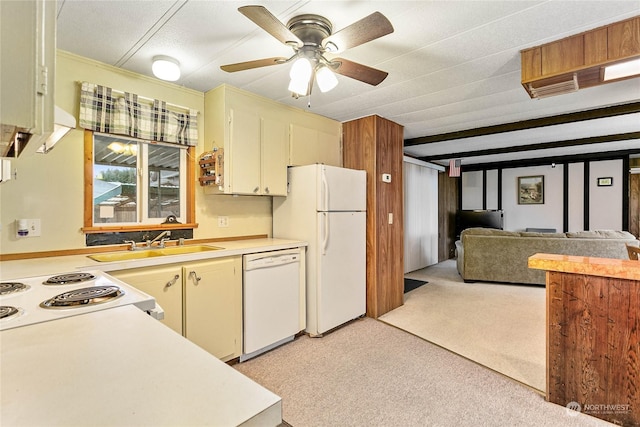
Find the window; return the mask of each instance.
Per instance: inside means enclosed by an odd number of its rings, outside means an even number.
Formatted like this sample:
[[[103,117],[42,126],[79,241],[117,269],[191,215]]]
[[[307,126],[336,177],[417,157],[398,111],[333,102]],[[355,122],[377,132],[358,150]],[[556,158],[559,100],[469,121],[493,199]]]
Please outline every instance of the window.
[[[188,159],[192,158],[193,147],[141,140],[126,136],[112,135],[87,131],[85,146],[86,155],[85,178],[89,190],[85,190],[85,213],[91,212],[90,218],[85,218],[85,231],[102,231],[115,228],[140,229],[153,225],[169,222],[190,223],[193,217],[192,192],[188,185],[194,179],[188,179],[191,173]]]

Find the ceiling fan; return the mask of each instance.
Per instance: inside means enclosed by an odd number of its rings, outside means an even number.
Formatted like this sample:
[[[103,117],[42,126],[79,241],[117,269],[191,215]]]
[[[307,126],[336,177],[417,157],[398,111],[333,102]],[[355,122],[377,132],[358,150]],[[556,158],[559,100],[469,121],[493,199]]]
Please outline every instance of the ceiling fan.
[[[341,58],[326,59],[325,53],[336,54],[394,32],[393,27],[386,17],[379,12],[375,12],[335,33],[329,20],[319,15],[307,14],[296,16],[289,20],[286,26],[281,22],[263,6],[250,5],[241,7],[237,10],[282,43],[292,48],[295,52],[290,58],[274,57],[220,66],[225,72],[236,72],[256,68],[293,62],[290,74],[291,80],[289,87],[294,96],[305,96],[310,94],[315,79],[321,91],[325,92],[338,85],[335,73],[367,83],[374,86],[379,84],[387,77],[388,73],[371,67]]]

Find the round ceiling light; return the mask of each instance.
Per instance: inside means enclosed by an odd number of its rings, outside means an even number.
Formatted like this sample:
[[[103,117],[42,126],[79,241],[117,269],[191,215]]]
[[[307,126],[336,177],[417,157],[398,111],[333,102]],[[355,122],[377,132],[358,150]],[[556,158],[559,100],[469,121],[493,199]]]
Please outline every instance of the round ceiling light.
[[[154,56],[153,61],[152,69],[153,73],[157,78],[168,81],[177,81],[180,77],[180,71],[179,62],[171,57],[165,56]]]

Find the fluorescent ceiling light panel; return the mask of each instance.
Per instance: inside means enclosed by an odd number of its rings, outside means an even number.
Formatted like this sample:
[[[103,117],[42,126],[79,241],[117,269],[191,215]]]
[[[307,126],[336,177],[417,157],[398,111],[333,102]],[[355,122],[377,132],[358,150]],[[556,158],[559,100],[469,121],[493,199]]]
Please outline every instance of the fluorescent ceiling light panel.
[[[619,79],[636,75],[640,75],[640,58],[637,59],[603,67],[604,68],[604,75],[603,80],[606,81]]]

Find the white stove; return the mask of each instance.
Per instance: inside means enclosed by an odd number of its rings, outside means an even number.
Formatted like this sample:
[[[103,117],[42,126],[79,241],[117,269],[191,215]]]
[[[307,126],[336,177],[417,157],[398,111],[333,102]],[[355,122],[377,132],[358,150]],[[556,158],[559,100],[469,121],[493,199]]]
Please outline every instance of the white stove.
[[[156,305],[154,298],[103,272],[97,271],[82,271],[50,276],[31,277],[4,281],[0,282],[0,331],[87,313],[131,304],[148,313],[158,320],[163,318],[162,309]]]

